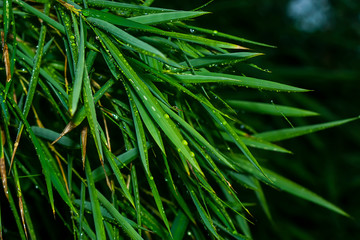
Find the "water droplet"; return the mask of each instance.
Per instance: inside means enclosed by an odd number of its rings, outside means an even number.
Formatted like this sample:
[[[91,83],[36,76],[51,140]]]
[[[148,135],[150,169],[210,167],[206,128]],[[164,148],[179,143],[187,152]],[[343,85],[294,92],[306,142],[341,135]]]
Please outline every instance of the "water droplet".
[[[153,180],[154,179],[152,175],[150,178],[150,180]]]
[[[170,118],[168,114],[164,114],[164,118],[167,119],[169,119]]]
[[[188,231],[187,234],[189,236],[191,236],[192,235],[190,231]]]
[[[185,140],[183,140],[182,143],[183,145],[187,146],[188,144],[189,143]]]
[[[195,156],[194,152],[190,152],[191,157],[195,157]]]
[[[196,31],[194,29],[190,29],[190,32],[193,33]]]
[[[180,154],[181,150],[179,147],[177,150]]]

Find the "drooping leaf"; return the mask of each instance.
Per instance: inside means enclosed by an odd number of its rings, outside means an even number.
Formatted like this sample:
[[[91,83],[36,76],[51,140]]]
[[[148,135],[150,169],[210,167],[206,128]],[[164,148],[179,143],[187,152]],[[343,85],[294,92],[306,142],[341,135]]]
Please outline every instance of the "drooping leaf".
[[[136,22],[149,25],[153,25],[163,23],[172,22],[186,19],[193,18],[206,14],[207,14],[207,12],[195,11],[175,11],[177,12],[173,12],[157,13],[144,15],[128,18],[131,20],[135,22]]]
[[[276,130],[265,132],[259,133],[254,135],[255,137],[266,140],[267,141],[280,141],[308,134],[329,128],[341,125],[359,119],[359,117],[354,117],[356,118],[351,118],[343,120],[335,121],[331,122],[312,125],[285,129]]]
[[[323,198],[307,189],[296,183],[269,170],[264,168],[263,170],[268,178],[258,172],[254,166],[245,161],[240,159],[241,158],[236,158],[238,162],[238,166],[242,169],[248,173],[253,175],[260,180],[266,183],[282,190],[290,193],[296,196],[317,204],[321,206],[329,209],[335,212],[348,217],[349,215],[341,209]],[[238,174],[233,172],[232,172],[231,175]]]
[[[266,114],[278,116],[295,117],[299,117],[314,116],[318,115],[317,113],[310,111],[292,107],[279,105],[277,104],[260,103],[251,101],[231,100],[227,100],[227,103],[231,106],[237,109],[241,109],[247,111],[262,114]]]
[[[266,90],[282,92],[304,92],[308,91],[308,90],[287,85],[270,81],[258,79],[250,77],[239,76],[235,75],[225,74],[210,72],[200,72],[195,75],[185,74],[178,74],[174,76],[182,83],[191,83],[195,84],[204,83],[216,83],[227,84],[259,89],[262,90]]]

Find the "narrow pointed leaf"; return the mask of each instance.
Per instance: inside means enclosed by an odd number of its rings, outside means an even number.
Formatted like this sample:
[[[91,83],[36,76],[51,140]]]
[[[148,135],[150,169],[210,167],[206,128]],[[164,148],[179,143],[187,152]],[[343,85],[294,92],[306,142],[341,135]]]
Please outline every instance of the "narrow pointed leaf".
[[[220,83],[225,84],[234,85],[258,89],[263,90],[287,92],[305,92],[310,90],[303,89],[275,82],[254,78],[234,75],[217,73],[209,72],[200,72],[195,75],[186,74],[188,75],[183,74],[179,74],[175,75],[179,82],[184,83],[191,83],[195,84],[204,83]]]
[[[314,116],[318,115],[317,113],[310,111],[292,107],[275,104],[262,103],[249,101],[233,100],[227,100],[227,103],[231,106],[237,109],[242,109],[246,111],[253,112],[261,114],[273,115],[278,116],[297,117],[301,117]]]
[[[92,206],[94,225],[95,223],[96,237],[99,240],[101,240],[106,239],[105,234],[104,226],[103,222],[103,218],[101,213],[100,208],[99,198],[101,198],[101,196],[98,192],[95,187],[95,185],[91,171],[90,165],[88,160],[86,160],[85,165],[85,170],[88,183],[88,188],[90,197],[90,201]]]
[[[140,240],[142,239],[141,237],[136,231],[125,219],[115,208],[99,191],[97,191],[97,195],[101,203],[117,221],[128,236],[132,239],[136,240]]]
[[[274,186],[282,190],[290,193],[296,196],[307,200],[329,209],[335,212],[348,217],[349,215],[341,209],[333,204],[324,199],[316,194],[292,181],[277,174],[267,169],[263,169],[266,175],[269,179],[266,178],[256,170],[254,166],[243,160],[238,159],[240,162],[239,167],[249,173],[253,175],[260,180],[266,183]],[[271,181],[270,183],[269,178]],[[234,174],[236,173],[231,173]]]
[[[101,162],[103,162],[103,152],[102,148],[100,135],[99,130],[99,126],[97,120],[94,100],[91,89],[90,80],[86,69],[85,67],[84,82],[83,86],[84,90],[83,92],[84,98],[84,105],[86,114],[90,128],[92,134],[94,138],[95,143],[99,156]]]
[[[203,28],[197,26],[193,26],[182,23],[176,23],[180,26],[189,29],[194,32],[198,31],[202,33],[206,33],[212,35],[216,35],[216,36],[225,38],[251,44],[267,47],[275,48],[275,46],[270,45],[253,41],[228,34],[220,32],[216,30],[212,30]]]
[[[35,135],[44,139],[51,141],[51,142],[55,140],[59,135],[59,133],[46,128],[41,128],[36,126],[32,126],[31,128]],[[60,144],[67,147],[78,148],[80,147],[79,144],[74,141],[68,137],[64,136],[57,142]]]
[[[124,31],[105,21],[98,19],[90,17],[87,20],[106,31],[112,34],[121,40],[131,45],[135,49],[145,53],[146,54],[153,56],[157,56],[161,58],[165,58],[164,54],[160,52],[160,51],[148,44],[131,35]]]
[[[175,12],[157,13],[138,16],[129,18],[131,20],[140,23],[150,25],[177,21],[187,19],[194,18],[208,13],[209,12],[193,11],[177,11]]]
[[[184,236],[187,229],[189,223],[189,219],[187,217],[182,211],[178,211],[175,219],[173,222],[171,229],[172,235],[174,240],[182,240]]]
[[[88,5],[97,7],[106,8],[118,9],[124,11],[134,12],[139,13],[155,13],[160,12],[175,11],[171,9],[170,9],[151,7],[150,7],[138,5],[126,3],[102,0],[86,0]]]
[[[125,76],[129,79],[130,83],[134,88],[148,110],[150,114],[154,119],[167,136],[174,144],[178,149],[179,153],[183,154],[186,158],[197,171],[202,172],[196,160],[187,145],[183,144],[183,138],[173,122],[169,118],[160,106],[158,101],[154,97],[146,86],[131,67],[120,52],[105,35],[100,32],[98,32],[101,38],[105,43],[106,46],[113,55],[121,70],[123,70]]]
[[[209,109],[208,107],[204,106],[205,108],[213,119],[229,134],[233,140],[233,141],[248,159],[260,172],[264,173],[261,167],[255,158],[244,143],[239,137],[235,130],[233,128],[221,115],[216,112]]]
[[[236,53],[231,53],[221,54],[211,55],[203,57],[191,59],[187,62],[194,68],[198,68],[208,66],[213,66],[219,64],[219,65],[223,65],[231,63],[236,63],[242,61],[258,56],[263,55],[262,53],[242,52],[234,52]],[[186,65],[187,63],[182,61],[181,65]]]
[[[85,38],[83,22],[82,18],[80,18],[80,43],[78,49],[79,49],[78,60],[76,66],[74,83],[70,97],[70,103],[69,110],[71,115],[72,115],[76,112],[78,103],[79,101],[84,72],[85,66]]]
[[[308,134],[329,128],[334,127],[354,121],[359,119],[359,117],[354,117],[356,118],[352,118],[336,121],[331,122],[312,125],[283,129],[264,132],[253,135],[255,137],[266,140],[267,141],[280,141]]]
[[[129,201],[134,207],[134,202],[132,197],[130,193],[128,187],[127,189],[126,183],[119,168],[116,163],[114,159],[115,159],[115,156],[110,152],[108,148],[104,146],[104,149],[105,155],[116,178],[117,178],[119,184],[124,194]]]
[[[147,175],[151,175],[150,171],[148,153],[146,145],[146,140],[145,133],[141,119],[135,103],[133,99],[136,98],[135,94],[131,89],[130,90],[128,84],[127,87],[127,91],[130,93],[129,98],[130,104],[132,108],[132,112],[135,130],[136,134],[136,138],[141,160],[143,164],[143,166]]]

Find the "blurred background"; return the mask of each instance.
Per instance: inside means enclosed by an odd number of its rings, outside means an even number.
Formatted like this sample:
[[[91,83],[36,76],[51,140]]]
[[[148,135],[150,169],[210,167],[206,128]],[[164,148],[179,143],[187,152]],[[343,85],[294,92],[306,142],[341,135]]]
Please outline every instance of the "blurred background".
[[[360,2],[356,0],[233,0],[215,0],[201,9],[213,13],[198,18],[195,24],[248,39],[273,45],[277,48],[266,48],[247,44],[243,44],[266,55],[250,60],[260,67],[269,70],[273,73],[268,73],[247,67],[237,66],[245,75],[272,80],[314,90],[305,94],[283,94],[263,92],[254,96],[250,94],[239,97],[256,100],[299,107],[318,112],[322,116],[303,119],[289,118],[290,122],[295,126],[311,124],[342,119],[360,115],[360,66]],[[294,152],[293,155],[274,154],[256,155],[267,159],[262,164],[308,188],[339,206],[351,215],[353,219],[340,216],[313,204],[264,186],[264,190],[273,216],[273,226],[266,218],[260,207],[250,208],[256,217],[252,231],[255,239],[328,239],[358,239],[360,235],[360,147],[360,125],[358,121],[346,125],[307,136],[278,143]],[[290,127],[288,122],[282,117],[272,118],[259,116],[251,120],[256,130]],[[153,6],[187,10],[194,9],[207,3],[207,1],[195,0],[170,1],[156,0]]]

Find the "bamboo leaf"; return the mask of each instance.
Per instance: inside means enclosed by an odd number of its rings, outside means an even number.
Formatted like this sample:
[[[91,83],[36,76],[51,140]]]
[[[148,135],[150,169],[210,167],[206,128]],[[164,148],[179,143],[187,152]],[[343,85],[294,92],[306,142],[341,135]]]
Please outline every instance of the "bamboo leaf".
[[[136,22],[149,25],[153,25],[163,23],[171,22],[188,19],[197,17],[206,14],[208,14],[208,12],[194,11],[175,11],[177,12],[173,12],[157,13],[144,15],[128,18],[131,20],[135,22]]]
[[[216,112],[211,110],[206,106],[203,107],[208,111],[208,112],[213,119],[229,134],[233,140],[233,141],[248,159],[258,170],[264,174],[264,173],[261,167],[255,158],[244,143],[239,137],[235,130],[233,128],[221,115]],[[206,100],[204,97],[202,99]]]
[[[308,134],[329,128],[338,126],[359,119],[359,117],[354,117],[356,118],[350,118],[342,120],[325,123],[318,124],[284,129],[276,130],[265,132],[259,133],[252,136],[256,137],[268,141],[280,141]]]
[[[117,2],[102,0],[87,0],[87,4],[90,6],[105,8],[118,9],[122,11],[126,11],[140,13],[152,13],[161,12],[174,11],[174,10],[162,8],[150,7],[132,4],[126,3]]]
[[[182,211],[178,211],[175,219],[173,222],[171,229],[172,235],[174,240],[182,240],[184,236],[187,229],[189,223],[189,219],[187,217]]]
[[[156,56],[160,58],[165,59],[165,55],[155,48],[148,44],[142,41],[135,37],[107,22],[102,20],[90,17],[86,19],[95,25],[112,34],[122,41],[123,41],[132,46],[136,50],[138,50],[143,53],[152,56]]]
[[[131,178],[133,190],[135,201],[136,215],[137,223],[140,227],[142,224],[142,216],[140,199],[139,190],[138,180],[136,171],[136,167],[134,164],[131,169]],[[139,229],[138,232],[141,237],[141,229]]]
[[[180,26],[185,28],[190,29],[190,32],[194,32],[198,31],[202,33],[206,33],[212,35],[216,35],[216,36],[225,38],[242,42],[247,43],[253,44],[261,46],[275,48],[275,46],[270,45],[253,41],[235,36],[214,30],[207,29],[196,26],[188,25],[184,23],[180,22],[181,23],[176,23]]]
[[[80,97],[80,93],[82,86],[83,79],[85,66],[85,40],[86,36],[84,31],[83,21],[81,17],[80,19],[80,43],[78,49],[79,49],[78,60],[76,66],[75,77],[73,86],[72,91],[70,95],[70,104],[69,109],[71,116],[72,114],[73,116],[77,109],[78,102]]]
[[[193,189],[191,189],[190,192],[190,194],[195,205],[200,216],[208,230],[218,239],[222,239],[218,234],[211,218],[207,213],[204,208],[201,204],[196,195]]]
[[[97,31],[105,45],[113,55],[120,68],[128,79],[130,83],[134,88],[148,110],[151,116],[152,116],[159,126],[178,149],[178,152],[184,155],[184,156],[191,164],[197,171],[202,172],[199,166],[190,150],[186,144],[184,144],[184,140],[179,131],[174,124],[160,106],[157,100],[153,96],[148,89],[131,67],[120,52],[105,35],[98,31]]]
[[[233,100],[227,100],[226,102],[231,106],[238,109],[242,109],[246,111],[253,112],[261,114],[265,114],[278,116],[295,117],[300,117],[315,116],[319,114],[311,111],[310,111],[292,107],[265,103],[261,103],[249,101]]]
[[[126,197],[130,202],[134,207],[134,202],[132,197],[127,187],[124,179],[121,172],[114,159],[116,158],[109,150],[105,145],[104,148],[105,155],[110,165],[113,172],[114,173],[123,192]]]
[[[200,143],[204,145],[204,146],[210,153],[215,155],[220,161],[229,166],[232,167],[232,165],[216,148],[212,145],[199,133],[183,119],[166,106],[162,103],[160,103],[169,116],[179,123],[179,124],[183,126],[186,131],[187,131],[197,139]]]
[[[88,183],[88,188],[93,214],[93,218],[95,226],[96,234],[96,238],[99,240],[106,239],[105,234],[103,219],[100,209],[100,205],[99,200],[101,199],[102,195],[96,190],[94,180],[91,171],[90,165],[88,160],[86,160],[85,164],[85,168],[86,176]],[[103,201],[102,204],[104,204]]]
[[[254,166],[243,160],[237,159],[239,162],[238,166],[245,171],[254,176],[260,180],[266,183],[296,196],[317,204],[323,207],[330,209],[330,210],[345,216],[349,217],[349,215],[341,209],[333,204],[307,189],[291,181],[286,178],[279,175],[267,169],[263,168],[263,170],[268,178],[266,178],[256,170]],[[238,174],[233,172],[232,172],[231,175]]]
[[[198,68],[202,67],[211,66],[223,65],[231,63],[236,63],[242,61],[244,61],[257,56],[263,55],[262,53],[242,52],[237,52],[233,53],[220,54],[212,55],[208,55],[208,56],[191,59],[188,62],[193,68]],[[188,64],[187,63],[187,62],[182,62],[179,64],[184,65]]]
[[[35,135],[42,138],[52,142],[53,141],[58,137],[59,133],[56,132],[49,129],[33,126],[31,127]],[[64,136],[57,142],[60,144],[67,147],[78,148],[80,147],[79,144],[72,140],[71,138]]]
[[[117,221],[120,225],[122,228],[131,239],[139,240],[142,239],[141,237],[135,230],[125,219],[115,208],[99,191],[97,191],[97,195],[101,203]]]
[[[147,175],[151,175],[150,170],[149,164],[148,153],[146,145],[146,140],[145,133],[141,119],[134,100],[132,100],[136,97],[134,93],[129,87],[126,83],[126,88],[129,93],[129,100],[132,112],[133,119],[134,123],[134,126],[136,134],[136,138],[141,160],[143,164],[143,166]]]
[[[84,81],[83,85],[84,91],[83,90],[84,100],[84,105],[86,114],[90,128],[92,134],[94,138],[95,143],[98,153],[101,164],[103,165],[103,152],[102,148],[100,135],[99,130],[99,128],[96,115],[94,99],[92,94],[89,76],[88,75],[86,67],[84,70]]]
[[[190,83],[194,84],[205,83],[218,83],[234,85],[265,90],[275,91],[282,92],[305,92],[310,90],[308,90],[291,86],[270,81],[264,80],[248,77],[240,76],[225,74],[210,72],[200,72],[195,75],[185,74],[181,74],[173,75],[182,83]]]

